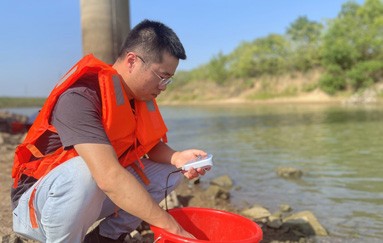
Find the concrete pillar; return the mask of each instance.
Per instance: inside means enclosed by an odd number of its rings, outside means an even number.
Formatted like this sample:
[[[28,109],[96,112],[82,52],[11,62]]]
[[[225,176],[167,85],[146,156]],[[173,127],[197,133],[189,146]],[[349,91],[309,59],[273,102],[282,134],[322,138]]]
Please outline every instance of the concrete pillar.
[[[111,64],[115,61],[124,39],[130,30],[129,0],[80,0],[82,38],[83,54],[85,55],[91,53],[96,57],[107,63]]]

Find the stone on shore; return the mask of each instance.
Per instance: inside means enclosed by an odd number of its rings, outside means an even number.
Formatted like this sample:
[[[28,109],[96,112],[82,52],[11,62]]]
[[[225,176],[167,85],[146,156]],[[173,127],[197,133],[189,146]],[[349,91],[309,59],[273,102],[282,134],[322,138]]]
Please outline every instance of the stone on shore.
[[[295,213],[291,215],[284,218],[283,221],[283,225],[285,225],[292,229],[302,233],[302,235],[310,235],[327,236],[328,234],[326,230],[319,222],[312,212],[308,211],[300,211],[302,212]]]
[[[242,214],[247,217],[251,218],[257,221],[262,221],[271,215],[270,211],[268,210],[264,207],[260,205],[253,205],[251,208],[241,211],[241,215]]]
[[[225,175],[218,177],[214,179],[210,182],[210,184],[220,186],[218,187],[222,187],[229,188],[233,186],[233,181],[228,175]]]
[[[303,173],[300,169],[295,168],[291,167],[278,167],[276,170],[277,175],[283,178],[292,179],[298,179],[302,177]]]

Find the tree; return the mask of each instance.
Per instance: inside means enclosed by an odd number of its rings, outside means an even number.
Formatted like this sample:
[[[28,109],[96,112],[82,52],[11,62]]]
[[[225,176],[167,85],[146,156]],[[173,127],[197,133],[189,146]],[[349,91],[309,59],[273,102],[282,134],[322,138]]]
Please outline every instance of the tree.
[[[377,74],[381,73],[381,65],[376,64],[383,61],[383,4],[381,0],[366,0],[365,4],[361,6],[354,2],[350,1],[344,4],[337,18],[332,21],[328,30],[324,37],[323,42],[322,63],[326,70],[327,82],[321,82],[325,86],[330,84],[328,80],[337,80],[338,84],[342,79],[343,85],[337,85],[343,88],[349,87],[355,90],[359,89],[379,80]],[[341,70],[334,72],[331,70]]]
[[[216,83],[221,84],[225,83],[225,81],[229,78],[228,76],[228,72],[227,68],[226,61],[227,58],[221,53],[217,54],[219,55],[213,57],[211,61],[207,64],[208,76],[208,78],[215,81]]]
[[[319,49],[320,43],[320,39],[323,27],[323,25],[315,21],[310,21],[307,17],[303,16],[294,21],[287,29],[286,33],[292,42],[292,68],[299,71],[307,71],[319,65],[320,61]]]
[[[320,38],[322,29],[323,29],[323,25],[315,21],[311,21],[305,16],[301,16],[291,24],[287,30],[287,35],[294,41],[299,42],[299,43],[308,45],[309,44],[318,42]]]
[[[257,39],[251,43],[244,43],[237,48],[230,56],[231,63],[228,63],[231,71],[235,77],[256,77],[265,74],[279,74],[285,71],[287,65],[286,58],[289,52],[289,44],[283,36],[275,34],[272,34],[266,37]]]

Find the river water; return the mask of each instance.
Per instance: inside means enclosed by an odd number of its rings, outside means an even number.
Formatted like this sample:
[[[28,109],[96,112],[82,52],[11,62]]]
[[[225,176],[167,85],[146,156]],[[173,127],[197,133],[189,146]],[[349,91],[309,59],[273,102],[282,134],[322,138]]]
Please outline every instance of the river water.
[[[355,238],[365,242],[383,239],[383,108],[376,106],[366,106],[362,107],[333,105],[227,105],[223,106],[192,106],[160,107],[170,130],[168,135],[169,143],[177,149],[196,147],[201,148],[214,155],[214,168],[206,175],[207,179],[226,174],[230,175],[239,189],[232,191],[232,202],[239,207],[255,204],[261,204],[273,212],[277,211],[280,204],[290,204],[295,212],[306,210],[312,211],[333,236],[341,238]],[[304,174],[300,180],[287,180],[277,176],[275,169],[280,166],[299,168]]]
[[[378,106],[306,105],[277,104],[279,105],[270,105],[160,106],[169,130],[168,137],[170,145],[177,149],[192,148],[200,148],[214,155],[214,167],[203,179],[206,183],[213,178],[227,174],[234,180],[236,189],[232,191],[232,203],[241,208],[257,203],[266,207],[272,212],[277,211],[280,204],[290,204],[294,211],[311,210],[332,236],[340,238],[352,238],[365,242],[383,240],[383,108]],[[304,174],[300,180],[288,180],[278,177],[275,171],[279,166],[299,168]],[[19,111],[33,113],[36,109],[19,110]]]

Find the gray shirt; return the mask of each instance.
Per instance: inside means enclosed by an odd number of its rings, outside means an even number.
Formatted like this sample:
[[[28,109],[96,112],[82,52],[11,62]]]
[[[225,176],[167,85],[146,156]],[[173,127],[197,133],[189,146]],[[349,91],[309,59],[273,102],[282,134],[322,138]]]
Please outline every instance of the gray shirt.
[[[46,131],[36,143],[36,147],[44,154],[51,153],[63,145],[67,150],[77,144],[86,143],[111,144],[103,128],[102,119],[102,111],[100,93],[100,89],[98,85],[97,76],[83,78],[78,81],[60,96],[52,112],[50,123],[56,128],[57,133]],[[22,175],[19,181],[17,188],[12,188],[11,192],[11,196],[13,208],[17,206],[18,201],[22,194],[27,190],[36,182],[35,178]]]

